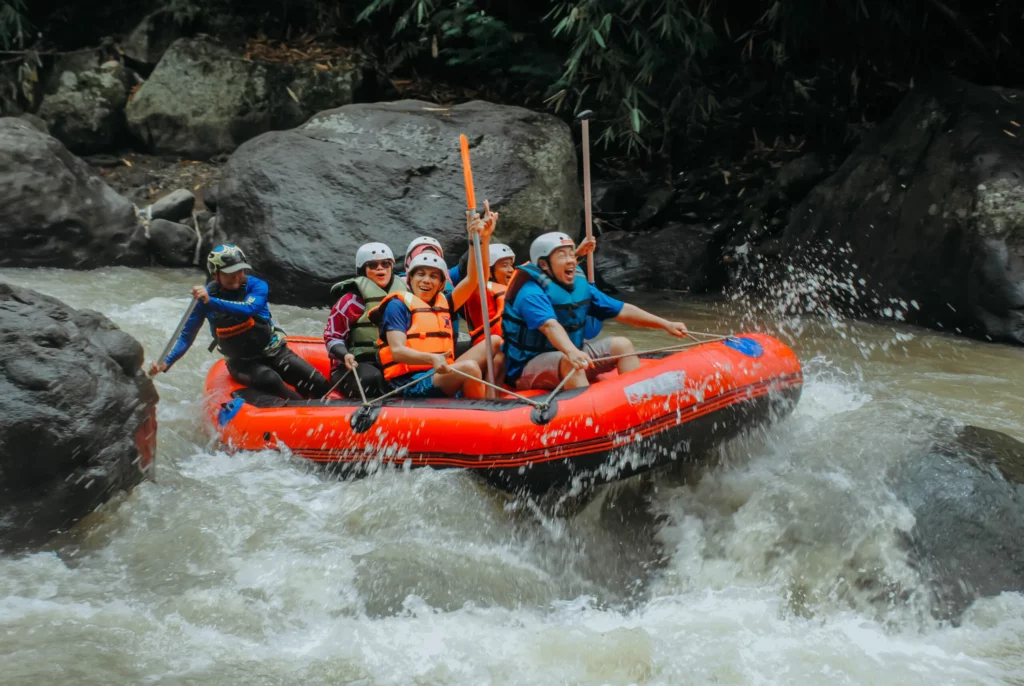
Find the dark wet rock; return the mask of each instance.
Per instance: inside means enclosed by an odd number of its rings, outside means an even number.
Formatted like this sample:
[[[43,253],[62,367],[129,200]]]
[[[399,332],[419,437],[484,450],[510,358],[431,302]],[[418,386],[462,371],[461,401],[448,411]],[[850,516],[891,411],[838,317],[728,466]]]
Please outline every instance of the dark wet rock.
[[[216,246],[229,241],[228,237],[223,230],[221,219],[219,215],[214,214],[204,223],[200,225],[202,240],[200,252],[200,256],[201,260],[199,266],[204,267],[206,255]]]
[[[811,153],[785,163],[779,170],[776,180],[777,188],[792,198],[801,199],[819,182],[823,180],[828,174],[827,166],[821,156]]]
[[[83,160],[93,167],[106,168],[114,168],[123,164],[123,160],[115,155],[103,153],[83,156]]]
[[[218,208],[219,198],[219,183],[214,183],[200,191],[202,200],[207,209],[216,212]]]
[[[73,155],[58,141],[17,118],[1,118],[0,124],[0,188],[0,266],[43,266],[87,268],[116,264],[142,264],[145,259],[145,239],[133,205],[106,185],[87,164]]]
[[[919,568],[933,590],[936,614],[946,618],[956,618],[977,598],[997,595],[1005,591],[1024,591],[1024,444],[1002,433],[972,426],[966,426],[955,431],[947,427],[939,429],[943,434],[930,448],[906,461],[894,475],[894,490],[910,509],[916,521],[907,538]]]
[[[252,61],[207,38],[187,39],[182,37],[171,45],[147,81],[136,93],[127,107],[128,124],[133,134],[157,154],[175,154],[202,159],[233,150],[244,141],[271,130],[288,128],[302,123],[321,106],[337,106],[349,103],[361,72],[355,69],[342,68],[323,71],[310,64],[294,65]]]
[[[650,232],[606,232],[600,240],[595,255],[595,269],[602,283],[623,291],[644,290],[674,290],[698,293],[706,291],[712,284],[719,253],[720,229],[702,224],[670,223],[664,227]]]
[[[331,284],[352,271],[351,259],[360,243],[384,239],[399,257],[413,237],[426,234],[440,239],[453,266],[466,247],[465,200],[458,134],[465,133],[471,142],[474,178],[479,204],[488,199],[501,216],[496,236],[524,255],[532,238],[543,232],[559,230],[575,235],[579,228],[581,204],[576,175],[575,154],[567,125],[552,116],[478,101],[448,108],[416,101],[401,102],[352,105],[319,114],[303,126],[292,131],[268,133],[242,146],[231,158],[220,181],[218,209],[224,231],[247,251],[250,263],[270,280],[276,299],[294,303],[320,304],[326,302]]]
[[[671,187],[662,187],[655,190],[649,194],[640,209],[635,219],[634,226],[639,227],[645,226],[664,212],[670,205],[676,195],[676,190]]]
[[[60,78],[60,86],[54,94],[46,96],[37,114],[48,123],[51,134],[75,152],[84,153],[106,149],[118,140],[124,129],[124,110],[129,91],[129,81],[124,67],[116,62],[108,62],[100,67],[77,73],[65,70]]]
[[[194,229],[186,225],[163,219],[156,219],[151,222],[149,229],[149,245],[152,252],[157,261],[164,266],[177,267],[191,266],[194,262],[197,235]]]
[[[794,212],[782,243],[782,255],[818,274],[824,270],[849,274],[854,282],[862,278],[874,295],[866,299],[849,298],[849,305],[857,314],[884,316],[890,298],[918,304],[901,310],[909,322],[1024,344],[1024,137],[1011,122],[1024,122],[1024,91],[981,87],[945,76],[917,86],[888,120],[871,133],[828,180],[817,186]]]
[[[165,219],[175,221],[190,217],[195,205],[195,197],[190,191],[183,189],[178,189],[160,199],[148,207],[146,211],[147,217],[154,219]]]
[[[186,223],[193,227],[197,226],[201,229],[207,227],[208,223],[215,215],[214,213],[207,210],[200,210],[194,214],[194,221],[191,217]]]
[[[186,32],[183,25],[175,20],[171,12],[164,10],[158,10],[146,16],[125,38],[121,45],[125,57],[141,65],[154,66],[158,63],[174,41],[184,36]]]
[[[89,310],[75,311],[57,300],[33,291],[0,283],[0,418],[0,547],[3,551],[42,544],[121,491],[140,483],[156,451],[156,393],[152,382],[140,370],[143,360],[142,346],[100,314]]]
[[[4,65],[0,65],[0,117],[9,116],[17,116],[21,114],[23,110],[18,100],[18,92],[17,79],[15,78],[16,70],[9,65],[5,70]]]

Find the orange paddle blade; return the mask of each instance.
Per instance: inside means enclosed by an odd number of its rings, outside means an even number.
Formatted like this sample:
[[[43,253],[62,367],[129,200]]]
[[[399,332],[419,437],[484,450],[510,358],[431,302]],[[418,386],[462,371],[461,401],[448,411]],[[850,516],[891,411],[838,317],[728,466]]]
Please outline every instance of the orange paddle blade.
[[[468,210],[475,210],[476,206],[475,193],[470,158],[470,154],[468,140],[464,134],[460,134],[460,143],[466,193]]]

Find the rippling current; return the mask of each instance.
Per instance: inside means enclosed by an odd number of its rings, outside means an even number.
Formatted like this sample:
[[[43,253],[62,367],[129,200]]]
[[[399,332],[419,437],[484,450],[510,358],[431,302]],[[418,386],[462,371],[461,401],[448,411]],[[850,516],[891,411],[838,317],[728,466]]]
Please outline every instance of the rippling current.
[[[976,602],[957,627],[932,619],[927,593],[898,543],[898,531],[911,529],[914,518],[886,487],[886,471],[926,441],[930,418],[939,415],[1024,437],[1024,351],[907,327],[748,312],[742,304],[662,299],[638,302],[701,330],[725,332],[758,326],[789,342],[804,363],[806,383],[801,403],[787,420],[729,443],[702,467],[683,467],[604,487],[588,501],[553,503],[511,498],[458,471],[385,471],[355,482],[337,481],[275,452],[228,454],[214,449],[199,410],[204,375],[217,357],[205,352],[205,332],[172,373],[160,376],[158,479],[103,507],[44,552],[0,560],[0,684],[145,684],[1024,684],[1024,595],[1012,593]],[[0,270],[0,278],[103,313],[146,345],[148,359],[159,353],[188,302],[187,287],[201,277],[177,271],[112,269],[92,272]],[[275,315],[292,334],[320,335],[326,311],[276,306]],[[665,345],[663,336],[631,330],[639,348]]]

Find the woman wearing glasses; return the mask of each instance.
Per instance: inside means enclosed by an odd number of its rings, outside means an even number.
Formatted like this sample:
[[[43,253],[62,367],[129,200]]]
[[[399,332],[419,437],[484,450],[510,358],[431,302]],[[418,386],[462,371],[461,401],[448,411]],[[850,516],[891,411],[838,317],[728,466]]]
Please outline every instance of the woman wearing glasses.
[[[387,245],[380,243],[367,243],[357,250],[355,259],[357,276],[334,285],[330,292],[338,298],[331,312],[324,330],[324,339],[331,362],[331,384],[335,384],[344,377],[336,391],[348,398],[361,398],[356,376],[368,397],[376,397],[390,390],[377,360],[378,328],[366,317],[388,294],[404,292],[407,288],[403,279],[394,277],[394,255]]]

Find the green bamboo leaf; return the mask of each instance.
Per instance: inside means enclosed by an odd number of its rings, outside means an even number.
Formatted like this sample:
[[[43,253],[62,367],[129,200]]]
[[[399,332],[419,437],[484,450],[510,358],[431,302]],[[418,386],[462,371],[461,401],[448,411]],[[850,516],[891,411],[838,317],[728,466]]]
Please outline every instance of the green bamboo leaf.
[[[594,29],[592,33],[595,39],[602,49],[606,48],[605,42],[598,30]]]
[[[640,112],[636,107],[631,110],[632,119],[632,123],[634,131],[638,133],[640,132]]]

